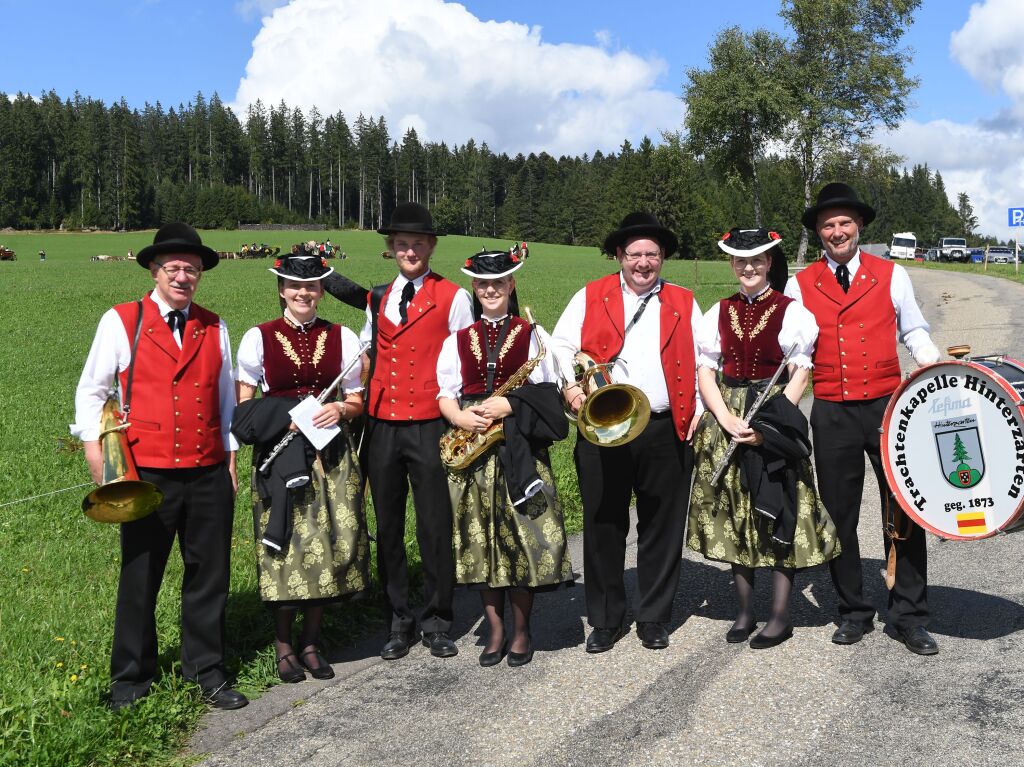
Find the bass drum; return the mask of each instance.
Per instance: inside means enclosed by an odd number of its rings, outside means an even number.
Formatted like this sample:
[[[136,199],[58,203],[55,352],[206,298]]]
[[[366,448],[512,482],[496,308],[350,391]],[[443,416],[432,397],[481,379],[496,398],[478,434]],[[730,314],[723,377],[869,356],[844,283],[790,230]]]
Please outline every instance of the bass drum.
[[[1008,357],[995,356],[935,363],[918,369],[894,392],[883,418],[881,441],[882,462],[891,490],[904,511],[925,529],[945,539],[970,540],[986,538],[1024,527],[1024,372],[1024,364]]]

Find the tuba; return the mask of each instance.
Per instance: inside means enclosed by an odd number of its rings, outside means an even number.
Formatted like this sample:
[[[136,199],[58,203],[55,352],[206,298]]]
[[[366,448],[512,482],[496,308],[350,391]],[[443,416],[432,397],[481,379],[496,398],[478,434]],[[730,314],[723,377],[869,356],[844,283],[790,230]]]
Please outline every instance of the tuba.
[[[469,467],[491,447],[504,439],[504,434],[502,421],[493,422],[483,433],[477,433],[454,427],[450,427],[440,438],[440,455],[442,463],[449,472],[461,471]],[[498,397],[505,396],[508,392],[526,383],[529,376],[546,355],[546,350],[538,333],[537,338],[538,351],[535,357],[529,359],[501,386],[489,396]],[[524,307],[523,313],[533,329],[536,325],[529,307]]]
[[[102,483],[85,497],[82,503],[83,512],[94,521],[117,523],[128,522],[143,518],[154,511],[162,503],[163,496],[160,490],[152,483],[140,480],[129,448],[126,430],[130,424],[124,423],[117,398],[112,396],[105,403],[101,415],[99,440],[103,458]]]
[[[576,372],[576,383],[581,386],[586,394],[586,398],[575,418],[580,435],[588,441],[601,447],[613,447],[627,444],[638,436],[648,424],[652,410],[647,397],[639,388],[629,384],[617,384],[612,381],[610,370],[615,362],[598,363],[586,352],[581,351],[574,356],[574,368]]]

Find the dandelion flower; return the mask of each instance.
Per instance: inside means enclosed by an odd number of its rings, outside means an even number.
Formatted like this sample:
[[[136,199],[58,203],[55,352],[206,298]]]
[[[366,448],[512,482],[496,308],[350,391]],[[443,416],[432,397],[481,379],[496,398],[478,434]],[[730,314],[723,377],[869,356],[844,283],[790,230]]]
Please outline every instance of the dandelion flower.
[[[80,666],[80,670],[86,670],[88,667],[88,665],[86,664],[81,664]]]
[[[64,665],[63,662],[58,661],[56,664],[56,668],[63,668]]]
[[[55,641],[62,642],[64,641],[64,637],[60,636],[56,636],[58,637],[55,637]]]
[[[77,682],[78,678],[78,674],[72,674],[70,677],[70,681],[73,682]]]

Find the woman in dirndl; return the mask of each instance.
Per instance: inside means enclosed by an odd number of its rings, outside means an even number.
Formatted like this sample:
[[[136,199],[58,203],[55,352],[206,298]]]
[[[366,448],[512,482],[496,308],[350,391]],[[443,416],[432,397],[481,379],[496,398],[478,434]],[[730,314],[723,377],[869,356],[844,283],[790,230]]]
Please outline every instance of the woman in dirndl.
[[[447,337],[437,363],[440,411],[454,427],[474,433],[484,433],[493,422],[502,421],[504,440],[488,449],[466,469],[448,474],[453,513],[456,582],[479,590],[489,633],[479,661],[482,666],[495,666],[507,655],[508,666],[522,666],[533,660],[530,620],[535,592],[558,588],[573,581],[561,507],[546,447],[566,436],[568,428],[557,383],[559,379],[549,337],[542,329],[520,318],[513,274],[523,265],[519,257],[507,251],[478,253],[466,261],[462,271],[472,278],[475,323]],[[530,372],[526,383],[501,397],[493,392],[539,355],[538,339],[547,353]],[[504,615],[506,593],[511,607],[513,627],[511,642],[506,638]]]
[[[794,571],[826,562],[840,553],[835,528],[815,490],[806,419],[797,407],[808,381],[812,355],[818,331],[815,320],[803,306],[782,294],[788,274],[779,234],[762,229],[750,230],[732,229],[718,244],[730,257],[740,291],[712,306],[704,316],[698,338],[698,385],[706,410],[694,438],[696,468],[688,521],[687,546],[709,559],[731,563],[738,604],[737,616],[725,639],[732,644],[747,641],[754,650],[776,646],[792,636],[789,607]],[[758,634],[750,636],[756,626],[754,598],[754,568],[773,569],[773,595],[769,620]],[[744,416],[788,355],[788,361],[758,413],[748,422]],[[717,485],[712,484],[713,473],[726,454],[731,440],[738,444]]]
[[[363,504],[363,484],[348,423],[362,413],[361,359],[356,360],[336,390],[312,416],[312,424],[319,428],[342,427],[329,443],[317,451],[300,432],[263,473],[259,469],[283,436],[297,430],[288,411],[311,394],[315,397],[332,384],[359,349],[358,339],[350,329],[317,317],[317,306],[323,295],[322,279],[334,271],[321,256],[290,255],[277,259],[270,271],[276,275],[283,316],[247,330],[239,345],[237,377],[240,402],[233,429],[242,440],[254,443],[252,480],[253,512],[260,596],[275,615],[275,643],[279,677],[287,683],[305,680],[304,668],[316,679],[329,679],[335,674],[319,650],[320,630],[324,606],[369,588],[369,540]],[[293,643],[292,626],[299,610],[304,616],[297,643]],[[263,397],[253,400],[258,389]],[[238,433],[245,428],[247,439]]]

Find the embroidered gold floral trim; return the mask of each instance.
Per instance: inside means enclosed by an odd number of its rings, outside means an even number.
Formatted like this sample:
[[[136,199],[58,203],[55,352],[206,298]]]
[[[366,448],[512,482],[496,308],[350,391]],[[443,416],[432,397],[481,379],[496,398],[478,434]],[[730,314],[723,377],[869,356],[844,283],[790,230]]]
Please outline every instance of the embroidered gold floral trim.
[[[325,329],[317,338],[314,351],[312,358],[312,365],[316,367],[325,354],[327,337],[328,333]]]
[[[774,311],[778,308],[779,304],[775,304],[767,310],[754,327],[749,334],[749,340],[752,340],[763,331]],[[731,305],[729,307],[730,325],[731,329],[739,340],[744,340],[745,335],[740,325],[738,313],[735,307]]]
[[[301,368],[302,363],[300,358],[287,338],[279,331],[275,331],[274,335],[281,345],[285,355],[299,367]]]
[[[470,327],[469,332],[470,348],[473,355],[477,362],[482,362],[483,358],[479,335],[474,327]]]
[[[503,359],[511,348],[516,338],[524,325],[516,325],[510,332],[500,350],[499,349],[498,360]]]

